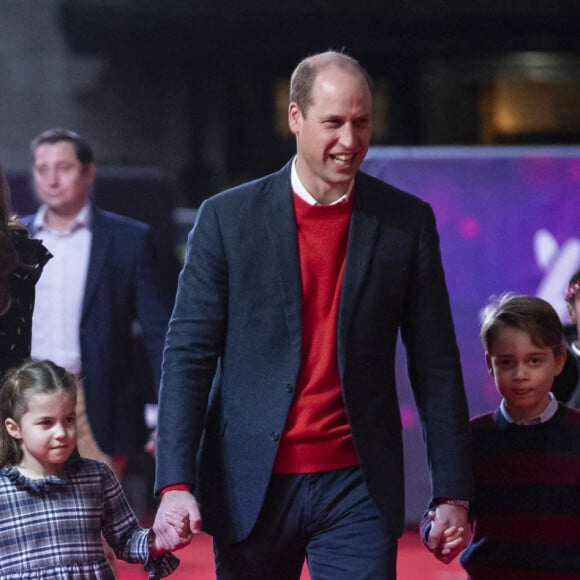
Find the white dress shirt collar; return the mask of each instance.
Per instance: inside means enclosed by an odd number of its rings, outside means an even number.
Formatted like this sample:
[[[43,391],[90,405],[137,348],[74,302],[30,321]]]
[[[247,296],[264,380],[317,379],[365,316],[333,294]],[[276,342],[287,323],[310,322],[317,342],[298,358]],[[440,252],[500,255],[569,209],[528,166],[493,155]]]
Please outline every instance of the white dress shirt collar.
[[[70,226],[66,231],[58,232],[46,224],[46,215],[48,208],[47,204],[42,205],[37,211],[32,222],[31,231],[33,235],[42,230],[50,230],[52,233],[57,234],[65,235],[80,227],[86,227],[90,229],[92,224],[92,217],[91,204],[87,203],[78,213],[72,221]]]
[[[310,205],[321,205],[303,185],[298,175],[296,168],[296,161],[297,157],[295,156],[291,165],[291,185],[294,192],[304,201]],[[330,204],[327,205],[332,205],[347,202],[354,186],[354,180],[353,180],[345,193],[339,198]]]

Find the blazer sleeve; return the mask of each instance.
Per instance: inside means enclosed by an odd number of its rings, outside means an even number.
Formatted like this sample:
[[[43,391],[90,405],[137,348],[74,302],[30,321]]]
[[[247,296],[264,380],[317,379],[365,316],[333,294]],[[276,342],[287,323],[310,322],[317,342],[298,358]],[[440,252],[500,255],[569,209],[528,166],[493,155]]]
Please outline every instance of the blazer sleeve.
[[[209,394],[219,358],[223,350],[227,318],[227,270],[217,217],[211,205],[204,201],[197,213],[194,226],[188,237],[184,265],[179,278],[175,304],[168,331],[164,352],[159,402],[156,478],[155,491],[176,483],[186,483],[195,488],[195,461],[205,420]]]
[[[431,471],[433,496],[461,499],[469,499],[472,493],[472,471],[469,415],[450,304],[439,247],[439,239],[433,212],[429,204],[424,204],[423,218],[407,301],[401,326],[401,336],[406,348],[408,371],[426,441],[428,458]]]

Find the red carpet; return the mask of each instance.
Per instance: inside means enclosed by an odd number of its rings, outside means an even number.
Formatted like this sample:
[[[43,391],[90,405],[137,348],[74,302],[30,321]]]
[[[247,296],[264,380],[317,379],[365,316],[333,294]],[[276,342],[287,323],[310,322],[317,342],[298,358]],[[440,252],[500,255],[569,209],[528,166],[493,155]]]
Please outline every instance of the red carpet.
[[[413,530],[404,534],[399,544],[398,573],[398,580],[464,580],[466,575],[456,560],[447,566],[439,562],[424,548],[420,542],[417,531]],[[175,553],[182,560],[179,568],[169,577],[173,580],[215,580],[215,575],[213,569],[213,557],[210,538],[206,535],[201,535],[188,547]],[[135,580],[148,578],[139,565],[130,565],[119,561],[119,580]],[[300,580],[309,580],[309,575],[305,569]]]

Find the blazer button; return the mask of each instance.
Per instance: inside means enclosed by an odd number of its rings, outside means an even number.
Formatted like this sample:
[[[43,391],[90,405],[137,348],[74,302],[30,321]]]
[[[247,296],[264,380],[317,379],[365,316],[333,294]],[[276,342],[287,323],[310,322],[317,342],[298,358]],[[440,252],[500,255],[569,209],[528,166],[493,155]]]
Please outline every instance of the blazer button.
[[[272,432],[271,435],[271,440],[274,442],[278,442],[280,438],[280,434],[276,432]]]
[[[288,384],[287,383],[286,388],[287,393],[292,394],[294,391],[294,385],[290,384]]]

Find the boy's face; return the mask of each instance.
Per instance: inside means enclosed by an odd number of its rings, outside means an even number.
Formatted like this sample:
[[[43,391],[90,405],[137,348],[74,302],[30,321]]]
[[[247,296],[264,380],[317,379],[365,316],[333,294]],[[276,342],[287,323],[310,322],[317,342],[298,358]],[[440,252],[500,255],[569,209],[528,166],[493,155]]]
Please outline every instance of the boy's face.
[[[534,418],[541,414],[546,408],[549,402],[549,393],[554,377],[561,372],[565,361],[565,354],[563,350],[556,357],[551,347],[539,347],[533,344],[528,333],[509,326],[504,326],[499,329],[491,352],[486,352],[486,360],[490,374],[494,377],[496,387],[505,400],[508,411],[515,420],[522,420]]]

